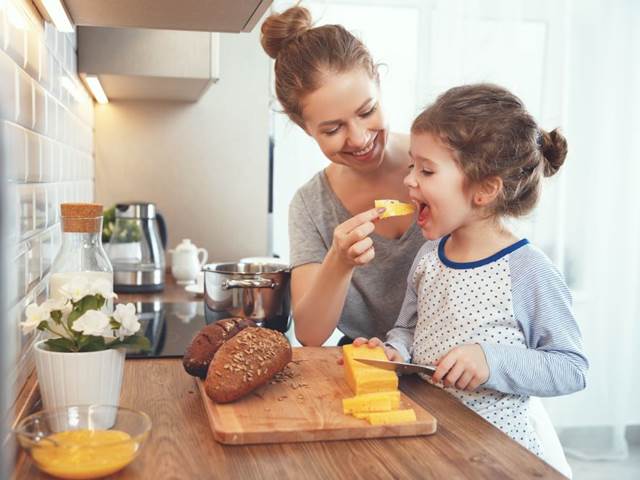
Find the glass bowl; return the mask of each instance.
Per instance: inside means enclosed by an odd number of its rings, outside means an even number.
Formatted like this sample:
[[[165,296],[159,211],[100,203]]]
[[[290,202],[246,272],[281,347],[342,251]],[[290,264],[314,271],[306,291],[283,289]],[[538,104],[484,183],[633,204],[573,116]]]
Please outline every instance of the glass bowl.
[[[69,406],[40,411],[21,420],[14,430],[18,442],[28,453],[39,469],[55,477],[70,479],[89,479],[98,478],[115,473],[133,461],[149,436],[151,428],[151,421],[148,415],[142,412],[116,406],[104,405],[86,405],[84,406]]]

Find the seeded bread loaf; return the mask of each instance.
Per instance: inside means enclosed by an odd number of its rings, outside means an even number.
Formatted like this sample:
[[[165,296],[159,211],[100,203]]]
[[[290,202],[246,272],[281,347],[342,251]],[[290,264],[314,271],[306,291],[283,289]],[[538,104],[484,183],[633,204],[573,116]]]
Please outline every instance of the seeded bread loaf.
[[[269,381],[274,375],[283,369],[291,361],[292,353],[291,347],[286,337],[282,333],[266,328],[248,327],[223,344],[216,353],[210,364],[205,383],[205,391],[212,400],[218,403],[225,403],[234,401]]]
[[[250,320],[237,317],[223,319],[202,328],[194,338],[184,354],[183,361],[183,367],[190,375],[197,376],[203,379],[206,377],[209,365],[214,355],[223,343],[248,326],[255,326],[255,323]]]

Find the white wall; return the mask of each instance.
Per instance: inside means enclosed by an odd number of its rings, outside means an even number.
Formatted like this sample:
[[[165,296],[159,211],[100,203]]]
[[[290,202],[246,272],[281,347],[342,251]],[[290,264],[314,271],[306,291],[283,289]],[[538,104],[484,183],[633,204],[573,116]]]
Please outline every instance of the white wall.
[[[96,200],[108,205],[121,201],[139,200],[155,202],[167,221],[169,232],[169,247],[173,248],[183,238],[189,238],[198,245],[209,249],[209,262],[235,260],[245,256],[267,255],[268,145],[268,125],[269,61],[259,45],[259,25],[251,34],[220,34],[220,79],[195,103],[149,101],[145,102],[118,101],[96,106],[95,149],[96,159]]]

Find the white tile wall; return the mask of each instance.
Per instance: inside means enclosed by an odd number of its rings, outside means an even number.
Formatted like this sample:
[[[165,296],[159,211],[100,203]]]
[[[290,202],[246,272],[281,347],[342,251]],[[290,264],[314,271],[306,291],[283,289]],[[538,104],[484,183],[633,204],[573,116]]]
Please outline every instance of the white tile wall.
[[[0,0],[0,159],[4,164],[9,184],[9,203],[12,228],[5,232],[11,245],[14,279],[10,283],[10,311],[0,320],[10,322],[10,341],[4,341],[0,348],[8,348],[14,353],[15,365],[9,376],[18,389],[33,368],[31,349],[35,337],[22,337],[18,327],[26,305],[33,301],[42,301],[46,299],[49,269],[60,245],[59,204],[68,201],[94,201],[93,103],[77,76],[76,35],[59,33],[52,24],[43,21],[29,0]]]

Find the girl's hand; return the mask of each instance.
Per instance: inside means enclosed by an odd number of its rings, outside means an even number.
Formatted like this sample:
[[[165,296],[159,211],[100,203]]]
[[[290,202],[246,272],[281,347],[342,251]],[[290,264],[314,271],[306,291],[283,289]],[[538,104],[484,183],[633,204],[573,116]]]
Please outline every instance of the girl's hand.
[[[473,391],[488,380],[489,376],[489,369],[484,352],[481,346],[476,344],[458,346],[454,348],[436,362],[437,368],[431,379],[436,383],[441,382],[444,386],[455,387],[462,390]]]
[[[367,339],[363,337],[359,337],[353,340],[353,345],[356,347],[363,347],[365,346],[369,348],[383,347],[386,355],[389,360],[394,361],[403,362],[404,360],[398,351],[391,347],[385,346],[381,340],[376,337],[372,337],[371,339]],[[338,364],[342,365],[344,363],[342,355],[338,360]]]
[[[372,240],[369,236],[374,230],[374,221],[386,210],[383,208],[374,208],[361,213],[353,217],[339,225],[334,229],[333,240],[331,248],[335,253],[340,261],[346,265],[351,266],[358,266],[367,264],[375,257],[375,253]]]

